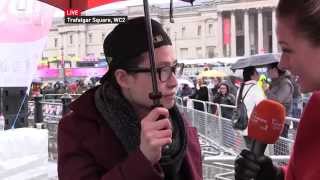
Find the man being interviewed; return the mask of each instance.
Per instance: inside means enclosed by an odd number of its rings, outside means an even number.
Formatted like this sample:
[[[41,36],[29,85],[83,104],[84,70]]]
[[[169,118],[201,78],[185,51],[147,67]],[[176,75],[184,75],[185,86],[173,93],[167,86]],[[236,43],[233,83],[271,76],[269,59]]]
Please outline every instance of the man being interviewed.
[[[175,70],[177,62],[170,39],[158,22],[151,20],[155,51],[155,60],[157,76],[158,88],[162,95],[160,101],[163,107],[152,108],[152,101],[148,96],[152,89],[148,52],[147,35],[144,16],[130,20],[126,23],[117,25],[106,38],[103,45],[105,55],[109,64],[109,70],[101,80],[101,85],[88,91],[71,104],[71,112],[60,121],[58,132],[58,174],[60,180],[97,179],[114,180],[202,180],[202,169],[199,142],[195,128],[189,127],[175,105],[175,97],[177,86],[177,80],[175,74]],[[162,148],[169,144],[168,149]]]

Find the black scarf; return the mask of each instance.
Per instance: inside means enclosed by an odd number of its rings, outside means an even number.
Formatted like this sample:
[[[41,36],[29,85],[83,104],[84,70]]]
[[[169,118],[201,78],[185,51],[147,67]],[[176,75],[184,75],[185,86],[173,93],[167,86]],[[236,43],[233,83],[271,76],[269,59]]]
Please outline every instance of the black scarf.
[[[140,141],[140,121],[137,115],[134,111],[131,105],[123,96],[119,89],[113,86],[110,82],[106,81],[99,87],[97,89],[95,93],[95,103],[96,107],[108,125],[111,127],[125,149],[128,153],[134,151],[139,147]],[[185,128],[183,120],[176,106],[175,106],[169,110],[170,114],[171,122],[173,129],[173,143],[169,147],[169,149],[163,150],[161,159],[160,160],[160,164],[165,174],[165,180],[178,180],[180,176],[179,173],[181,166],[185,153],[187,141]]]

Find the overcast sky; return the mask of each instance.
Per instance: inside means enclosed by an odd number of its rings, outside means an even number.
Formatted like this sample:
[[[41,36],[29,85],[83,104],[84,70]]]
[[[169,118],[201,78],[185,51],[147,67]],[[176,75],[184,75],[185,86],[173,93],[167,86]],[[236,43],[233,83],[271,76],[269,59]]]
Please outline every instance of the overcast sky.
[[[91,9],[87,11],[88,13],[93,12],[105,10],[111,10],[122,9],[128,6],[140,5],[143,4],[143,0],[124,0],[126,1],[118,2],[117,2],[101,6],[100,6],[96,8]],[[169,4],[170,2],[170,0],[149,0],[149,5],[154,4],[162,4],[166,3]],[[56,17],[60,17],[64,16],[64,12],[62,10],[56,9],[55,16]],[[182,2],[178,0],[173,0],[173,2],[177,2],[182,3],[188,5],[190,4],[188,3]]]

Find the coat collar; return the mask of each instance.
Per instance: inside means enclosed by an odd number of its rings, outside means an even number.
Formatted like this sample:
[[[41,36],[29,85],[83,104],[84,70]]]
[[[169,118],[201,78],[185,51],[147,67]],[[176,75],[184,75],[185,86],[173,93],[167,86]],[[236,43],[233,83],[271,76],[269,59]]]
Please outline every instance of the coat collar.
[[[75,112],[77,112],[78,115],[87,119],[93,119],[98,120],[96,119],[101,119],[101,117],[97,110],[95,106],[94,98],[94,94],[97,88],[97,87],[90,89],[83,94],[78,98],[70,104],[70,109]]]

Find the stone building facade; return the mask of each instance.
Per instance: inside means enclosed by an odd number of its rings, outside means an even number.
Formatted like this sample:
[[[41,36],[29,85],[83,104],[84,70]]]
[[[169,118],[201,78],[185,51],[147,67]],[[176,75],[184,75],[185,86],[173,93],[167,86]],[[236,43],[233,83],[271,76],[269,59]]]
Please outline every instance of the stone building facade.
[[[275,7],[278,0],[206,0],[196,3],[192,6],[180,5],[178,3],[174,9],[174,23],[169,23],[169,5],[151,5],[150,9],[151,17],[159,21],[170,36],[172,40],[174,49],[179,59],[191,59],[204,58],[225,57],[246,56],[259,53],[272,52],[278,52],[278,48],[275,29]],[[65,24],[63,18],[55,19],[49,34],[48,41],[43,56],[45,58],[55,57],[59,59],[62,54],[65,59],[79,59],[104,58],[102,45],[105,37],[113,28],[115,24]],[[101,15],[127,15],[131,18],[143,15],[143,5],[131,6],[124,9],[115,10],[102,13],[98,12]]]

